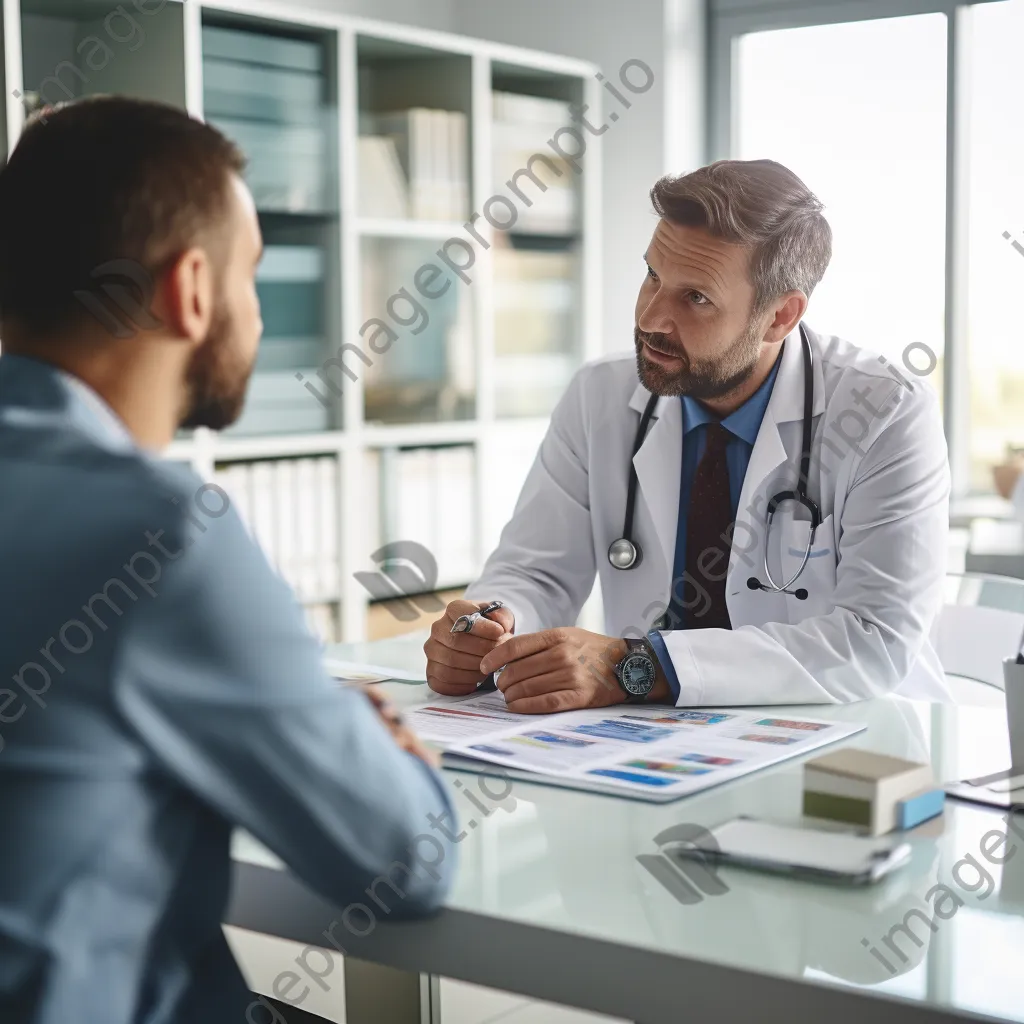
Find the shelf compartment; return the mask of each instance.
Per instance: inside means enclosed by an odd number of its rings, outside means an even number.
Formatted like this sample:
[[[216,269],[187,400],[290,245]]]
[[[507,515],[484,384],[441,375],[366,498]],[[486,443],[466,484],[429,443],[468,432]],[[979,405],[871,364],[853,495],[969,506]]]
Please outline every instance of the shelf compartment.
[[[363,238],[361,245],[362,303],[363,338],[355,339],[372,363],[368,367],[354,361],[355,371],[361,373],[365,382],[365,419],[367,423],[409,423],[472,419],[475,413],[475,354],[471,326],[471,290],[456,277],[448,277],[449,287],[435,298],[427,298],[414,287],[418,268],[431,262],[437,247],[434,241],[382,238]],[[387,349],[374,354],[368,342],[381,330],[379,346],[389,342]],[[443,290],[444,281],[440,277],[427,290],[432,293]],[[367,324],[371,319],[379,320],[388,330]]]
[[[184,4],[171,3],[156,11],[125,10],[127,17],[103,0],[21,0],[21,34],[23,69],[23,103],[28,114],[44,106],[100,94],[113,94],[163,102],[185,109],[186,103]]]

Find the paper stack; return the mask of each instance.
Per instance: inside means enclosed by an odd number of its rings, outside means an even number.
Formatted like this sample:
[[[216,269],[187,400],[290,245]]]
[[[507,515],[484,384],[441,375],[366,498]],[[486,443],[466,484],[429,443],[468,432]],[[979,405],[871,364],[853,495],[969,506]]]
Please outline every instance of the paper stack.
[[[804,771],[803,813],[809,816],[829,819],[862,826],[872,835],[880,835],[896,828],[908,829],[942,812],[944,792],[935,786],[930,766],[857,749],[842,749],[807,762]]]

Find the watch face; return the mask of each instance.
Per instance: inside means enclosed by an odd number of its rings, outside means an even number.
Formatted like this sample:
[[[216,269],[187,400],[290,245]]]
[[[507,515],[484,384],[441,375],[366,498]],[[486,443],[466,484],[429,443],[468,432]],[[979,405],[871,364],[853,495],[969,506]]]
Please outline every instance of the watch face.
[[[655,668],[650,658],[645,654],[628,654],[619,665],[619,677],[623,686],[628,693],[639,696],[647,695],[653,687],[655,680]]]

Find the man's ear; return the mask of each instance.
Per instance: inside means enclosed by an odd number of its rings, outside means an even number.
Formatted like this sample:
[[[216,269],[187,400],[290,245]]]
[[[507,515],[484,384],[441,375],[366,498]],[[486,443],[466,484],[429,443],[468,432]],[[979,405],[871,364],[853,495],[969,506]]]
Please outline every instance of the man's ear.
[[[181,254],[165,273],[163,283],[164,320],[170,333],[193,344],[200,344],[208,333],[213,317],[214,301],[213,270],[207,251],[198,247],[192,247]]]
[[[770,343],[780,342],[791,333],[803,317],[808,304],[808,297],[801,291],[796,289],[786,293],[775,302],[775,314],[767,329],[763,340]]]

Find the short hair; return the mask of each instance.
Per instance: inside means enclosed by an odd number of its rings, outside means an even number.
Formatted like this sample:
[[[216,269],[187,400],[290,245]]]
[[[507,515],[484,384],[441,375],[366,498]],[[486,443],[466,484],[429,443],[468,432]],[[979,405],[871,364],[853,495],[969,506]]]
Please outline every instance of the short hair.
[[[655,212],[675,224],[705,228],[710,234],[727,242],[743,244],[751,250],[750,271],[755,293],[752,315],[760,315],[776,297],[798,288],[809,298],[831,261],[832,232],[822,213],[823,205],[795,173],[773,160],[721,160],[684,175],[662,177],[650,190]]]
[[[73,328],[90,315],[80,296],[95,291],[104,267],[131,267],[126,278],[139,280],[139,269],[151,279],[190,247],[226,229],[231,173],[242,174],[246,160],[238,148],[216,129],[167,104],[104,95],[49,108],[29,120],[7,164],[0,171],[0,324],[14,326],[26,339],[43,340]]]

